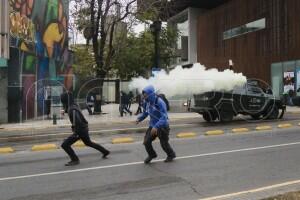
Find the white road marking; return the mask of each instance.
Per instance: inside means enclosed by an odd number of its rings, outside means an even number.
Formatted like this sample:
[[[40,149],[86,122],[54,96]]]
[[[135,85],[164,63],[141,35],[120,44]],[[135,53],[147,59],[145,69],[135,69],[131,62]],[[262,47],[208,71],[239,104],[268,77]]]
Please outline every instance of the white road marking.
[[[101,166],[86,168],[71,170],[60,171],[54,172],[45,173],[35,174],[20,176],[8,177],[0,178],[0,181],[16,180],[21,179],[29,178],[46,176],[64,174],[72,173],[77,172],[81,172],[94,170],[103,169],[113,168],[120,167],[138,165],[142,164],[144,163],[140,161],[138,162],[134,162],[119,164],[111,165]],[[255,150],[268,149],[272,148],[289,146],[298,145],[300,144],[300,142],[295,142],[293,143],[287,143],[283,144],[273,145],[258,147],[248,148],[233,150],[210,153],[209,153],[194,155],[177,157],[176,160],[179,160],[193,158],[205,157],[209,156],[227,154],[239,152],[253,151]],[[152,161],[154,162],[162,162],[163,160],[164,159],[161,159],[157,160]]]
[[[256,193],[273,189],[279,188],[296,184],[299,184],[300,182],[300,180],[293,180],[295,181],[291,181],[282,183],[269,186],[253,189],[251,190],[243,191],[235,193],[228,194],[217,196],[205,198],[199,199],[200,200],[220,200],[228,198],[240,196],[240,195],[251,194]]]

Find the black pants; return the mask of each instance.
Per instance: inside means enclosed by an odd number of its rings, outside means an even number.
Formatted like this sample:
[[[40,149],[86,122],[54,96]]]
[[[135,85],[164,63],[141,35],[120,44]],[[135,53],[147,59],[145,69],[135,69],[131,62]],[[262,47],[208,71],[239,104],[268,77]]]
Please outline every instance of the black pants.
[[[131,112],[128,108],[126,104],[121,104],[119,110],[120,108],[120,114],[122,118],[123,114],[127,112],[127,113],[131,113]]]
[[[136,112],[136,114],[138,114],[142,113],[142,105],[139,104],[138,108]]]
[[[83,143],[87,146],[91,147],[99,151],[103,154],[107,153],[109,151],[100,145],[91,141],[90,137],[89,136],[88,130],[84,130],[77,133],[75,133],[70,136],[63,142],[61,146],[64,150],[69,156],[72,161],[78,161],[79,159],[75,153],[71,146],[73,144],[77,141],[81,139]]]
[[[152,136],[151,133],[151,127],[149,127],[146,133],[144,138],[144,142],[145,148],[147,152],[150,157],[156,157],[157,155],[153,148],[152,143],[156,138],[158,135],[162,149],[164,150],[168,157],[175,157],[175,153],[169,143],[169,131],[170,131],[169,127],[163,128],[159,128],[157,132],[157,136]]]
[[[46,109],[46,113],[49,117],[51,110],[51,100],[47,99],[48,100],[45,100]]]

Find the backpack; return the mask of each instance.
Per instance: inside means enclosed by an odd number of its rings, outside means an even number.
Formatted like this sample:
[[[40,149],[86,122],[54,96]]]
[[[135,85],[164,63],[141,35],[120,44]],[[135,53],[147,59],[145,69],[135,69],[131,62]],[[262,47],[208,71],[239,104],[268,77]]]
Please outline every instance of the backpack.
[[[156,100],[157,102],[158,98],[161,98],[164,102],[166,105],[167,111],[171,110],[170,109],[169,104],[169,102],[164,94],[159,94],[156,96],[158,96],[157,100]]]

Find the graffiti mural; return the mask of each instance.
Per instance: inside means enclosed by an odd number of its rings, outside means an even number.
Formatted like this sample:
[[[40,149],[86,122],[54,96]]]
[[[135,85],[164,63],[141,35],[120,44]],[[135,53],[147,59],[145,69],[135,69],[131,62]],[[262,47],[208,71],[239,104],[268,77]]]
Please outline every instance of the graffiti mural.
[[[31,117],[35,106],[32,106],[36,103],[37,114],[41,116],[44,112],[44,96],[43,88],[52,84],[60,84],[65,85],[68,89],[72,89],[73,78],[71,66],[72,56],[68,48],[68,4],[68,0],[9,0],[10,8],[11,6],[10,21],[11,48],[19,49],[20,61],[20,66],[22,73],[23,80],[21,80],[23,95],[23,118],[29,115]],[[31,89],[32,84],[36,84],[36,87],[32,87]],[[30,105],[28,110],[25,105]],[[36,92],[32,91],[32,88],[35,88]],[[37,102],[33,102],[35,101],[35,94],[36,96]],[[26,95],[26,91],[31,93]]]
[[[20,15],[20,13],[11,13],[10,16],[10,21],[11,26],[10,28],[10,32],[12,36],[17,38],[21,38],[26,41],[30,42],[34,42],[35,40],[35,30],[33,22],[28,18],[25,16]]]
[[[11,0],[9,1],[11,9],[10,20],[11,28],[10,32],[12,37],[12,46],[20,48],[24,45],[29,45],[34,48],[31,49],[26,50],[39,53],[44,53],[43,56],[56,59],[60,59],[63,54],[64,50],[66,50],[68,46],[67,37],[68,39],[68,0]]]

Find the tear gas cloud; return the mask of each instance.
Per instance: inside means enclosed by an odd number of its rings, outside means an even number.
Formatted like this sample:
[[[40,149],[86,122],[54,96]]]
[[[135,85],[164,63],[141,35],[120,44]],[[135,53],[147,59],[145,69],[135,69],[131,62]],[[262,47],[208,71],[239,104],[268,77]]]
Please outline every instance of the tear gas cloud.
[[[171,97],[180,95],[185,96],[202,93],[210,91],[231,91],[234,87],[243,85],[246,81],[246,77],[241,73],[235,73],[231,70],[218,71],[217,69],[207,69],[202,65],[197,63],[192,66],[194,67],[188,69],[184,69],[180,66],[178,66],[172,70],[168,74],[163,70],[159,72],[153,77],[146,79],[142,77],[137,78],[133,78],[129,85],[130,90],[138,89],[139,92],[142,92],[143,88],[149,85],[153,85],[158,93],[164,93],[167,97]]]

